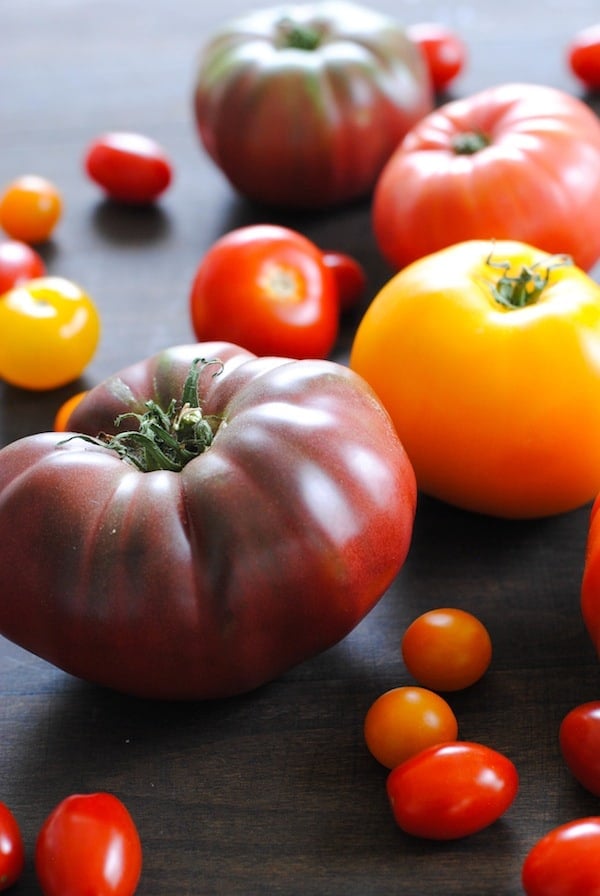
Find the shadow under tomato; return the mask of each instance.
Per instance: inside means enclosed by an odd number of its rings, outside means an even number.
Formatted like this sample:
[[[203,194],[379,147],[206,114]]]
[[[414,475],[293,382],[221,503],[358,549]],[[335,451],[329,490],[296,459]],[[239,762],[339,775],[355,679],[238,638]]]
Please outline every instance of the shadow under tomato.
[[[171,229],[171,221],[164,208],[157,204],[139,206],[120,203],[108,198],[99,202],[94,208],[92,214],[92,223],[104,239],[113,243],[126,246],[133,246],[148,243],[160,242],[168,237]]]

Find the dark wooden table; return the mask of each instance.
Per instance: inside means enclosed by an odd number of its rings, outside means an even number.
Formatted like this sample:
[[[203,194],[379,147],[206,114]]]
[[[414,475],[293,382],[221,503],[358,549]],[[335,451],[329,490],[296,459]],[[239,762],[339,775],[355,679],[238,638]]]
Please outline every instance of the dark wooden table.
[[[38,893],[31,856],[37,830],[52,807],[68,793],[107,789],[123,798],[138,823],[146,857],[139,896],[233,894],[464,896],[517,896],[523,857],[539,836],[563,821],[600,811],[600,803],[576,785],[561,761],[557,741],[558,723],[572,705],[600,697],[600,669],[579,615],[579,589],[589,508],[545,521],[516,523],[476,517],[421,497],[409,561],[386,596],[364,622],[341,644],[249,696],[209,704],[167,705],[134,700],[81,683],[7,642],[0,641],[0,796],[20,819],[28,851],[27,869],[14,894]],[[172,0],[4,0],[0,5],[0,182],[33,170],[61,185],[66,211],[51,243],[42,249],[50,271],[77,280],[98,301],[104,324],[102,344],[83,381],[49,394],[26,393],[0,385],[0,443],[51,427],[56,410],[66,397],[121,367],[170,344],[193,341],[187,307],[190,281],[200,257],[215,238],[232,227],[262,219],[259,211],[236,197],[198,145],[191,114],[191,89],[199,46],[227,15],[250,8],[247,0],[226,0],[219,4]],[[400,635],[410,620],[429,607],[454,604],[475,612],[490,629],[494,646],[493,665],[481,683],[451,699],[463,738],[481,741],[507,753],[520,769],[521,787],[516,803],[499,823],[467,840],[437,845],[407,838],[395,827],[384,794],[385,771],[368,755],[362,736],[363,717],[372,700],[387,688],[411,682],[398,655]],[[407,23],[441,17],[464,36],[470,51],[469,67],[452,88],[457,97],[509,79],[545,83],[582,95],[566,67],[563,48],[570,34],[596,18],[597,0],[580,0],[574,4],[479,0],[455,4],[381,1],[379,8],[388,8]],[[170,152],[177,170],[174,185],[155,209],[126,211],[102,200],[81,169],[82,152],[91,138],[108,129],[138,130],[155,136]],[[279,218],[326,246],[354,253],[368,269],[370,295],[390,276],[373,243],[367,202],[331,213]],[[334,356],[343,359],[354,321],[350,321]]]

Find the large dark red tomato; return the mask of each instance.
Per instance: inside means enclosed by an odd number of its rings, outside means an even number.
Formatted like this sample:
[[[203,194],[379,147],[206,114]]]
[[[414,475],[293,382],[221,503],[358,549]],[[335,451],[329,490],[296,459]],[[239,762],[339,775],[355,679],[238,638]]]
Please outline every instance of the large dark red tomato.
[[[258,357],[229,343],[206,343],[172,348],[122,371],[90,390],[69,416],[73,432],[90,434],[91,442],[63,433],[38,434],[12,443],[0,452],[0,631],[9,638],[73,674],[132,694],[171,699],[220,697],[250,690],[343,638],[378,601],[402,565],[410,543],[415,506],[415,475],[387,414],[366,382],[346,367],[332,362]],[[115,433],[114,420],[126,414],[109,449],[100,433]]]
[[[402,26],[391,17],[352,2],[317,2],[276,6],[245,14],[222,26],[203,47],[194,94],[195,117],[202,145],[236,190],[254,200],[278,206],[319,208],[364,196],[371,191],[380,170],[408,129],[432,108],[432,91],[427,66],[418,47],[408,38]]]

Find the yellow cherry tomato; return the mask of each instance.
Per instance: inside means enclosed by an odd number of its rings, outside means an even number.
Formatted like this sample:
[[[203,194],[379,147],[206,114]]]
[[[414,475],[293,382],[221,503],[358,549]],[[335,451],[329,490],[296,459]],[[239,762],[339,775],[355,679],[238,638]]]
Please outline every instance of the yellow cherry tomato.
[[[64,432],[69,430],[69,422],[71,414],[85,396],[88,390],[83,390],[73,395],[64,401],[59,407],[54,419],[53,430],[57,432]]]
[[[78,285],[64,278],[48,276],[34,279],[10,290],[0,297],[0,378],[17,387],[33,390],[47,390],[60,387],[77,379],[91,360],[96,350],[100,334],[100,317],[94,302]]]
[[[24,175],[9,183],[0,196],[0,225],[9,236],[29,244],[44,242],[50,237],[62,213],[62,199],[60,191],[51,181],[36,175]]]
[[[369,382],[389,412],[415,470],[421,491],[468,510],[509,518],[534,518],[566,512],[589,502],[600,490],[600,286],[577,266],[521,242],[476,240],[460,243],[411,263],[384,285],[367,310],[356,332],[349,365]]]

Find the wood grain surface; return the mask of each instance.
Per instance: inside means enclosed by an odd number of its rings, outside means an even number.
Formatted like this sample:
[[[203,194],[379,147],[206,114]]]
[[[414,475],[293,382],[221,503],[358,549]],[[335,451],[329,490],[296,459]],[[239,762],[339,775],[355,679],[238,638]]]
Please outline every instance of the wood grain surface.
[[[519,523],[476,517],[421,496],[409,561],[379,605],[344,642],[250,695],[214,703],[177,705],[138,701],[82,683],[0,639],[0,798],[11,806],[21,823],[28,853],[26,871],[14,894],[37,894],[32,857],[36,833],[50,809],[68,793],[110,789],[125,801],[137,822],[145,851],[139,896],[380,896],[519,896],[522,859],[536,840],[551,827],[576,817],[600,812],[600,803],[576,784],[561,761],[557,738],[559,720],[575,704],[600,697],[600,669],[579,614],[579,592],[589,508],[549,520]],[[225,0],[217,4],[175,0],[3,0],[0,4],[0,183],[34,170],[61,185],[66,210],[53,238],[42,250],[50,272],[76,280],[97,300],[103,318],[103,337],[98,353],[81,381],[49,394],[27,393],[0,384],[0,445],[51,426],[57,408],[70,395],[122,367],[173,343],[193,341],[188,314],[189,285],[202,254],[219,235],[236,226],[265,219],[265,213],[236,196],[200,147],[192,120],[191,93],[199,48],[228,15],[249,9],[248,0]],[[361,726],[370,702],[384,690],[411,681],[400,660],[399,643],[403,629],[421,611],[439,605],[457,605],[476,613],[488,627],[494,644],[493,664],[481,683],[451,698],[463,738],[484,742],[508,754],[522,777],[518,799],[501,821],[471,838],[441,845],[408,838],[395,827],[384,793],[385,771],[367,754]],[[378,6],[406,22],[440,19],[461,33],[469,46],[469,66],[451,89],[456,97],[505,81],[539,82],[584,96],[565,65],[565,45],[571,33],[597,18],[597,0],[524,4],[522,0],[466,0],[456,3],[381,0]],[[86,144],[101,131],[121,129],[151,134],[166,147],[176,166],[173,186],[153,210],[122,209],[103,199],[82,171]],[[269,220],[296,227],[320,245],[352,253],[367,267],[371,296],[390,275],[374,246],[367,201],[331,213],[269,216]],[[348,319],[333,356],[344,362],[358,316]],[[23,544],[23,564],[36,546]]]

